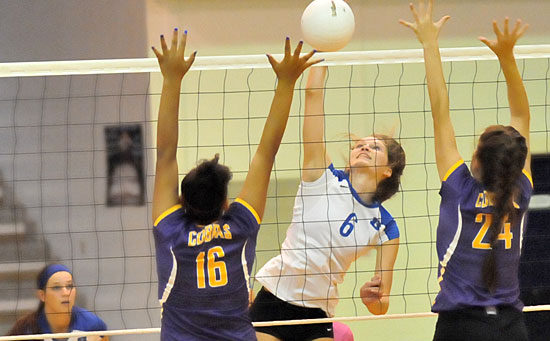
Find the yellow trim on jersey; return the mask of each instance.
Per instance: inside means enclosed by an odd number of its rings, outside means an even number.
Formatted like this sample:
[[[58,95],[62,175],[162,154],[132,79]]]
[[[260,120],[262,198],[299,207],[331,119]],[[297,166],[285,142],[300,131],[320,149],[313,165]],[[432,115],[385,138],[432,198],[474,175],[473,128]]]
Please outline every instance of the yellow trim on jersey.
[[[154,223],[154,227],[156,227],[161,221],[163,219],[167,216],[174,212],[182,207],[182,205],[180,204],[176,204],[178,205],[175,205],[165,211],[156,219]]]
[[[464,160],[462,159],[460,159],[447,171],[442,181],[446,181],[449,176],[462,164],[464,163]]]
[[[247,208],[254,216],[258,224],[262,223],[261,222],[261,220],[259,216],[253,207],[241,198],[236,198],[235,201],[241,204]]]
[[[528,179],[530,181],[531,187],[534,187],[532,177],[530,173],[525,169],[522,170],[522,171]]]

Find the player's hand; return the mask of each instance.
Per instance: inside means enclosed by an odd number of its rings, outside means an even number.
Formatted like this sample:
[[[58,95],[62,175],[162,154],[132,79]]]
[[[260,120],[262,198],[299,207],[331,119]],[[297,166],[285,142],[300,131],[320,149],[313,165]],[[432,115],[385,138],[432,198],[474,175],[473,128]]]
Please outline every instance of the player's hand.
[[[190,68],[194,61],[197,52],[196,51],[185,60],[184,56],[187,38],[187,30],[182,34],[181,41],[178,46],[178,29],[175,27],[173,34],[172,40],[170,49],[167,45],[163,34],[160,38],[161,43],[162,53],[161,53],[153,46],[152,48],[158,60],[161,71],[165,80],[168,79],[181,80]]]
[[[291,48],[290,39],[287,37],[285,44],[285,52],[283,60],[281,62],[277,62],[273,56],[269,54],[267,54],[268,59],[280,82],[285,81],[294,84],[298,78],[303,72],[305,69],[324,60],[321,59],[311,60],[310,59],[316,51],[313,50],[303,56],[300,56],[303,44],[302,40],[299,42],[293,54],[291,52]]]
[[[450,19],[450,16],[444,16],[437,22],[433,22],[433,0],[428,0],[428,4],[426,5],[424,0],[419,0],[418,11],[417,11],[412,2],[409,6],[414,18],[415,22],[410,22],[400,19],[399,23],[413,30],[421,44],[425,45],[433,42],[437,42],[439,35],[439,33],[444,24]]]
[[[378,301],[382,298],[383,294],[380,288],[381,284],[381,277],[378,275],[376,275],[371,278],[371,280],[367,282],[361,287],[360,292],[360,296],[362,300],[365,305]]]
[[[511,32],[509,30],[509,19],[507,16],[504,20],[504,24],[503,31],[501,32],[495,19],[493,22],[493,30],[496,36],[496,40],[490,40],[485,37],[479,37],[478,39],[490,48],[499,58],[505,56],[513,56],[513,49],[517,41],[525,32],[529,26],[528,24],[522,25],[521,19],[517,20],[515,25]]]

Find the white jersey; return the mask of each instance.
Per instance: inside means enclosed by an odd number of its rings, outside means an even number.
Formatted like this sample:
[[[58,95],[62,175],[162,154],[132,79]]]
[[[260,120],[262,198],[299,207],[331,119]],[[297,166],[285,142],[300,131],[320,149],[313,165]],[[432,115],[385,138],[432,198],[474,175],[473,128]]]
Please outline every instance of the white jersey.
[[[281,247],[281,254],[267,262],[257,273],[256,278],[266,289],[279,298],[289,303],[303,307],[323,309],[330,316],[334,316],[335,307],[338,302],[338,294],[337,285],[343,282],[344,276],[351,264],[373,247],[399,237],[399,230],[393,217],[378,203],[367,205],[362,203],[357,193],[352,187],[347,174],[340,170],[335,170],[332,163],[322,176],[314,182],[301,182],[295,200],[292,222],[288,229],[286,238]]]

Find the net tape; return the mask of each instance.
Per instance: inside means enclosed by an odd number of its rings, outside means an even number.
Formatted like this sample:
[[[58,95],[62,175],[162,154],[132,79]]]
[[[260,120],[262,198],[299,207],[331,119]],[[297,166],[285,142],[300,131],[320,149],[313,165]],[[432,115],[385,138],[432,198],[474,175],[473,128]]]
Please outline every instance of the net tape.
[[[0,77],[15,77],[92,74],[160,72],[156,58],[137,58],[135,59],[116,59],[94,60],[64,61],[28,62],[0,63]],[[339,65],[391,64],[404,63],[420,63],[424,62],[422,49],[409,49],[407,50],[391,50],[348,52],[320,53],[315,55],[319,58],[324,58],[322,65],[332,66]],[[191,70],[216,70],[262,68],[267,68],[271,67],[265,55],[234,55],[232,56],[213,56],[197,57]],[[440,49],[443,62],[462,61],[497,60],[495,55],[488,47],[465,47],[461,48],[444,48]],[[546,45],[522,45],[515,48],[516,59],[550,58],[550,44]],[[283,54],[274,54],[275,59],[282,59]]]

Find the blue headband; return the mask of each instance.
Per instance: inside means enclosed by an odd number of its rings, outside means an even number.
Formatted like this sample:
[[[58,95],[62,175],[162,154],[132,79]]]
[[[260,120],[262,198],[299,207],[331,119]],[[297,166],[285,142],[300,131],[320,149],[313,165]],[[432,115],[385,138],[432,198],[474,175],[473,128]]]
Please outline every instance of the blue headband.
[[[43,271],[41,276],[38,279],[38,289],[43,290],[46,286],[47,283],[49,279],[54,274],[58,272],[67,272],[71,274],[72,276],[72,274],[68,267],[65,266],[61,264],[54,264],[47,266],[45,270]]]

